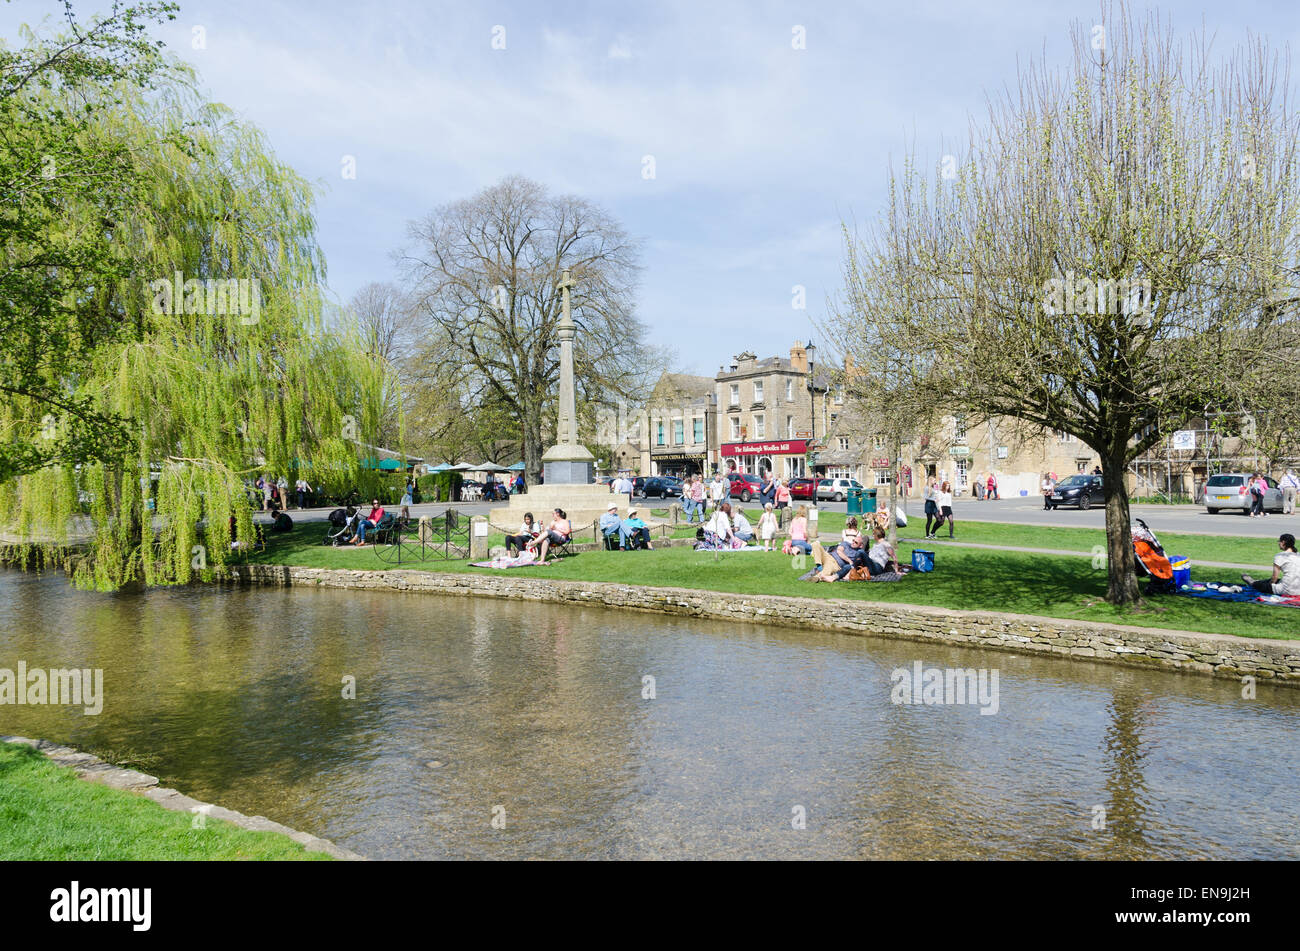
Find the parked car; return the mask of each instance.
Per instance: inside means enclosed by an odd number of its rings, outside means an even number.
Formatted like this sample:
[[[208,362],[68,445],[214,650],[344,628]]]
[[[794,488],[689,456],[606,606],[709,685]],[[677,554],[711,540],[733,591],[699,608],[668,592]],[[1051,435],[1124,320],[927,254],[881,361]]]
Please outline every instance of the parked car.
[[[814,499],[817,482],[817,480],[809,478],[798,478],[790,481],[788,485],[793,500],[806,500],[810,501]]]
[[[643,498],[651,497],[666,498],[681,495],[682,480],[668,476],[652,476],[650,477],[637,477],[633,482],[633,495]]]
[[[1093,503],[1104,504],[1103,479],[1102,475],[1084,474],[1076,474],[1068,477],[1056,484],[1046,506],[1053,510],[1060,505],[1075,505],[1081,510],[1088,510]]]
[[[840,502],[846,500],[849,489],[864,489],[861,483],[851,479],[838,478],[834,479],[822,479],[817,483],[816,496],[818,500],[829,500]]]
[[[1225,510],[1249,512],[1252,502],[1248,484],[1252,476],[1247,473],[1220,473],[1209,477],[1204,492],[1204,501],[1209,514],[1215,514]],[[1279,512],[1283,511],[1283,494],[1275,479],[1265,476],[1267,487],[1264,498],[1264,511]]]
[[[738,498],[743,502],[747,503],[762,492],[763,481],[754,475],[746,473],[730,472],[727,477],[730,483],[729,497]]]

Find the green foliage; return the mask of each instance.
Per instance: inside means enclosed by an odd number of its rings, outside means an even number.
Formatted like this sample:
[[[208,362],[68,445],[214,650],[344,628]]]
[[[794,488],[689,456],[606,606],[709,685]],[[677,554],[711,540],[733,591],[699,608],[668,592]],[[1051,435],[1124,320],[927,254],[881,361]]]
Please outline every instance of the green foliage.
[[[312,188],[295,173],[277,161],[260,132],[197,94],[183,70],[172,65],[155,91],[124,83],[100,91],[100,106],[79,119],[87,137],[115,144],[138,186],[116,208],[112,228],[97,233],[98,253],[115,267],[93,269],[77,313],[93,306],[108,315],[116,330],[83,342],[79,372],[56,367],[48,373],[68,402],[118,422],[111,454],[78,453],[0,486],[0,505],[21,537],[53,547],[88,539],[89,557],[78,561],[75,583],[109,589],[134,581],[164,585],[206,576],[230,559],[230,517],[235,516],[237,538],[252,537],[244,483],[260,472],[368,487],[380,477],[358,472],[358,445],[377,430],[387,369],[366,354],[356,338],[322,328],[320,287],[325,267],[316,243]],[[21,432],[43,407],[31,396],[0,405],[0,433]],[[49,89],[50,108],[71,107],[69,90]],[[78,415],[70,410],[57,416],[55,427],[76,430]]]

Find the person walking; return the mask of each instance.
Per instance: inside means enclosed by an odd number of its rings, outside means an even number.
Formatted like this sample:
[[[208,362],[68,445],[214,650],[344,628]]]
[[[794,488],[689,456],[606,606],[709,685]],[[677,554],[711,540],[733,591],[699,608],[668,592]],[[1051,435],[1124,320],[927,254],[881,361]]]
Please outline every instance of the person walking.
[[[1283,514],[1290,515],[1294,514],[1297,495],[1300,490],[1300,478],[1294,469],[1289,468],[1279,482],[1283,495]]]
[[[984,500],[984,482],[981,474],[976,473],[973,483],[974,491],[974,495],[977,500]]]
[[[312,488],[304,478],[299,478],[295,483],[297,507],[300,511],[305,508],[305,504],[308,493],[313,492]]]
[[[706,506],[707,492],[702,474],[698,473],[694,475],[691,487],[691,496],[695,504],[695,508],[699,515],[701,524],[703,524],[705,516],[704,515]]]
[[[1055,487],[1054,482],[1049,473],[1045,473],[1041,483],[1041,489],[1044,501],[1044,510],[1049,510],[1051,497]]]
[[[715,474],[714,478],[709,485],[709,497],[714,511],[721,507],[726,500],[729,493],[729,482],[720,471]]]
[[[998,485],[996,477],[993,471],[990,471],[987,481],[986,490],[986,497],[990,500],[999,500]]]
[[[778,479],[776,483],[775,501],[777,510],[788,508],[792,501],[792,494],[788,484],[783,479]]]
[[[923,493],[924,507],[924,513],[926,517],[925,536],[926,540],[932,538],[932,524],[937,518],[939,513],[936,500],[937,486],[935,478],[929,478]]]
[[[760,492],[760,504],[765,507],[770,503],[775,502],[775,482],[771,470],[767,470],[764,476],[764,480]]]
[[[946,522],[949,528],[949,538],[954,538],[953,496],[950,482],[944,481],[935,496],[935,501],[939,511],[939,520],[935,523],[932,534],[927,537],[932,539],[937,537],[937,530]]]
[[[1266,484],[1259,472],[1255,472],[1252,476],[1249,483],[1249,489],[1252,499],[1250,517],[1264,517],[1263,504]]]

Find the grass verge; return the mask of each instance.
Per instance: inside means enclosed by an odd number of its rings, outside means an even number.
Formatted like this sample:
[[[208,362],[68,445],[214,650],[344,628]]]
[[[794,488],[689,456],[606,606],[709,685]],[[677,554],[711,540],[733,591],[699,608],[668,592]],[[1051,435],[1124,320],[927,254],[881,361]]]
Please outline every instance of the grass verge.
[[[201,830],[192,828],[192,815],[169,811],[141,795],[80,780],[72,769],[50,762],[43,754],[23,744],[0,743],[0,860],[330,860],[327,854],[305,851],[301,845],[278,833],[249,831],[209,817]]]
[[[776,553],[714,554],[681,548],[632,553],[592,551],[544,567],[516,569],[523,576],[709,590],[735,594],[765,594],[817,598],[835,598],[1038,615],[1087,622],[1121,623],[1151,628],[1222,633],[1261,638],[1300,639],[1300,609],[1213,601],[1173,596],[1151,598],[1138,608],[1120,608],[1104,602],[1106,575],[1083,558],[952,547],[938,549],[935,573],[913,575],[896,584],[849,583],[826,585],[798,581],[800,571],[789,557]],[[254,557],[255,561],[308,567],[377,570],[397,567],[380,561],[372,549],[335,549],[319,545],[320,529],[311,528],[272,538],[269,550]],[[492,572],[461,561],[428,561],[402,565],[409,569],[448,572]],[[1192,578],[1199,580],[1232,580],[1230,570],[1193,567]],[[912,547],[927,547],[919,538],[900,542],[900,560],[910,561]],[[824,537],[833,520],[823,523]]]

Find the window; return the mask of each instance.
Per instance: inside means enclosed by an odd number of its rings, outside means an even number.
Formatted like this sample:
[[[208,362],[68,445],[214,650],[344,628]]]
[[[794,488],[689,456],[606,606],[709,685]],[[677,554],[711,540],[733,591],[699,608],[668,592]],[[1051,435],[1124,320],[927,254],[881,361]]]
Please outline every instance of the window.
[[[661,446],[665,445],[665,428],[663,422],[659,421],[657,424],[657,445]]]
[[[765,438],[765,416],[762,414],[755,414],[753,418],[754,420],[754,438]]]
[[[997,459],[1007,459],[1009,454],[1009,450],[1007,446],[997,446]]]
[[[954,417],[954,430],[953,434],[955,442],[959,444],[964,444],[967,440],[968,436],[967,431],[967,425],[965,417]]]
[[[891,470],[887,469],[875,469],[875,486],[888,486],[891,481]]]
[[[756,403],[762,403],[764,400],[764,389],[762,381],[754,381],[753,386],[753,401]]]
[[[848,437],[838,437],[838,446],[841,451],[848,451],[849,447],[849,441]]]
[[[874,448],[879,449],[886,449],[886,435],[878,432],[874,437]]]
[[[1069,442],[1074,441],[1070,434],[1064,431],[1057,431],[1056,434],[1060,442]]]
[[[740,402],[739,383],[734,383],[730,385],[730,405],[735,406],[739,405]]]
[[[843,404],[844,400],[844,390],[843,386],[837,386],[835,393],[834,402],[837,404]]]
[[[673,441],[675,445],[682,445],[684,442],[684,422],[681,418],[673,421]]]
[[[968,481],[968,475],[969,461],[965,459],[958,459],[956,462],[956,479],[958,487],[964,487]]]
[[[704,442],[704,420],[701,418],[695,418],[693,421],[693,443],[700,444]]]
[[[793,402],[794,397],[793,392],[793,386],[794,388],[793,380],[788,378],[786,381],[786,402]]]
[[[786,438],[794,438],[794,422],[792,416],[786,416]]]
[[[737,440],[741,438],[740,422],[739,417],[732,416],[734,417],[730,417],[730,423],[731,437],[733,440]]]

